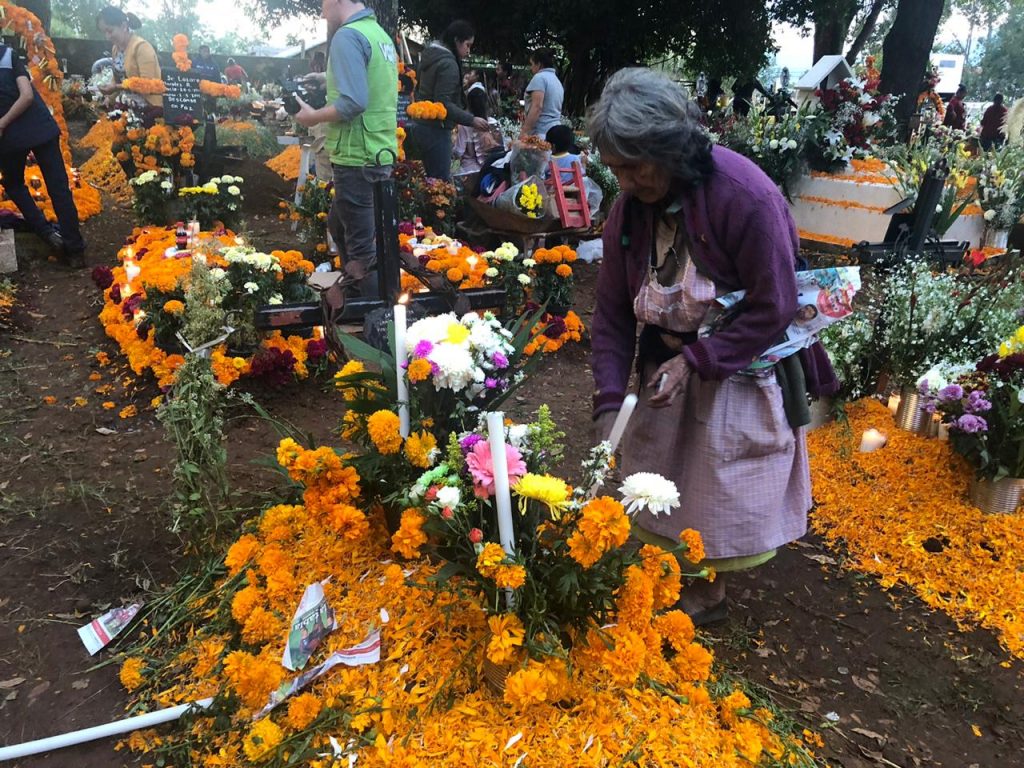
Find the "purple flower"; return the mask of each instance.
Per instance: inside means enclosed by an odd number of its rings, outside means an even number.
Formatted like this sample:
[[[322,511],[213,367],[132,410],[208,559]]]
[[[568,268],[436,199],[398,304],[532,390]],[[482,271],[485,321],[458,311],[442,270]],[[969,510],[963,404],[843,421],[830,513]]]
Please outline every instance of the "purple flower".
[[[479,434],[471,433],[460,440],[460,446],[464,454],[470,452],[475,445],[483,439]]]
[[[494,352],[492,356],[492,362],[497,369],[502,369],[507,368],[509,363],[507,357],[503,353],[499,352]]]
[[[927,395],[930,390],[929,384],[927,379],[923,379],[918,383],[918,388],[919,394],[923,395]]]
[[[417,343],[413,351],[414,357],[427,357],[433,349],[433,343],[424,339]]]
[[[399,233],[404,235],[411,236],[414,234],[414,226],[412,222],[408,221],[403,221],[399,223],[398,228]]]
[[[499,380],[488,376],[485,380],[485,387],[488,389],[494,389],[498,388],[500,384]]]
[[[989,429],[985,419],[968,413],[961,416],[954,422],[953,426],[960,431],[970,434],[985,432]]]
[[[959,385],[955,384],[951,384],[941,389],[938,393],[938,397],[941,402],[948,403],[958,401],[964,396],[963,388]]]
[[[964,410],[969,414],[986,412],[992,408],[992,403],[984,398],[984,392],[980,390],[972,390],[968,396],[967,400],[964,404]]]
[[[113,284],[113,274],[110,267],[103,265],[98,265],[93,268],[91,275],[94,282],[100,290],[104,290]]]

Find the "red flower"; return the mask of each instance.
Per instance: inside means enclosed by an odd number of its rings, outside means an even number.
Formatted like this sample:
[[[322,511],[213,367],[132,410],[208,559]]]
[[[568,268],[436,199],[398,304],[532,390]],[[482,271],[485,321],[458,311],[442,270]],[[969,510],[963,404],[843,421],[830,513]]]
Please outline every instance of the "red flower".
[[[483,538],[483,532],[478,528],[472,528],[469,533],[469,540],[474,544],[482,542]]]
[[[442,518],[446,520],[451,520],[454,516],[452,511],[450,507],[445,507],[441,513]]]

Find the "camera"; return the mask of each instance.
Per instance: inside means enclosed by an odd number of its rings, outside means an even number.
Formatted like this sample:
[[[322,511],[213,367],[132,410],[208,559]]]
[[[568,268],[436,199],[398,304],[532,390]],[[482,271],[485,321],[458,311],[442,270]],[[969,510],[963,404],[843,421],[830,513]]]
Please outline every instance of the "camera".
[[[326,105],[326,89],[318,83],[282,78],[279,83],[283,91],[282,100],[285,111],[290,115],[296,114],[301,109],[295,95],[300,97],[314,109],[319,109]]]

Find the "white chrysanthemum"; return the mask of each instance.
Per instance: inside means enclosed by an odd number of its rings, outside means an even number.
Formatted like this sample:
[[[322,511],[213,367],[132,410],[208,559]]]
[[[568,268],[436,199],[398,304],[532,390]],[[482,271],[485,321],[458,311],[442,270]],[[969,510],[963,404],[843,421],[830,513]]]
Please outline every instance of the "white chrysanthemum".
[[[631,475],[625,479],[619,490],[623,497],[623,503],[628,514],[633,515],[646,507],[654,517],[662,513],[671,514],[671,508],[680,506],[679,494],[676,485],[671,481],[656,473],[640,472]]]
[[[448,387],[455,391],[461,391],[473,381],[475,367],[470,351],[466,348],[449,344],[437,344],[429,356],[430,360],[438,366],[439,370],[434,377],[435,385],[439,388]]]
[[[524,273],[520,273],[517,277],[519,283],[523,285],[528,285],[531,281],[530,276]]]
[[[250,281],[245,283],[244,283],[243,287],[246,292],[250,294],[256,293],[259,289],[259,285],[254,282]]]
[[[273,305],[278,305],[283,304],[283,297],[280,293],[272,294],[268,301],[268,304]]]
[[[491,267],[485,270],[485,276],[489,278],[493,278],[498,276],[498,269]]]
[[[417,321],[408,327],[406,335],[407,351],[411,351],[422,341],[428,341],[434,344],[440,343],[447,338],[449,326],[458,320],[452,312],[440,315],[427,317]]]
[[[237,196],[241,194],[240,188],[234,185],[228,186],[228,193],[234,196]]]

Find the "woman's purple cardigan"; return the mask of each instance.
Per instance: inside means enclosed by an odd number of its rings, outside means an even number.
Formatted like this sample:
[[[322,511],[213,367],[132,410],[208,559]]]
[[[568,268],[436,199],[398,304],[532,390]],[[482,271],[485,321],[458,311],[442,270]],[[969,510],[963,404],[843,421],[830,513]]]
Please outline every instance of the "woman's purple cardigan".
[[[684,347],[682,353],[701,379],[721,381],[743,369],[774,343],[793,319],[797,310],[795,267],[800,241],[786,202],[776,186],[751,160],[717,145],[712,149],[713,173],[697,187],[684,195],[681,209],[695,265],[721,289],[746,290],[745,309],[728,327]],[[592,332],[594,392],[594,415],[619,408],[626,392],[635,352],[637,321],[632,306],[649,269],[654,208],[624,194],[613,207],[603,232],[603,262],[600,268]],[[801,352],[808,390],[813,397],[835,393],[839,385],[825,350],[818,344]],[[631,216],[628,238],[623,235],[625,216]]]

